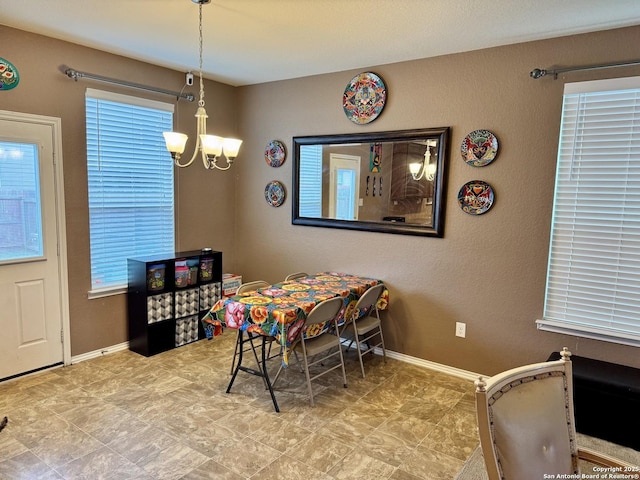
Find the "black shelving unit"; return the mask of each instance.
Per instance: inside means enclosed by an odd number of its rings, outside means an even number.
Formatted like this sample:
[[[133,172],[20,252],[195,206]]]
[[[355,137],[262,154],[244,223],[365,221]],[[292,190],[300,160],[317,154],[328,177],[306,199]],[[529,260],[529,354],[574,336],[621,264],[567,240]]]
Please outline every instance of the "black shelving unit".
[[[148,357],[204,338],[204,333],[199,319],[221,298],[222,266],[222,253],[217,251],[204,252],[198,251],[187,251],[164,255],[137,257],[128,259],[128,333],[130,350]]]

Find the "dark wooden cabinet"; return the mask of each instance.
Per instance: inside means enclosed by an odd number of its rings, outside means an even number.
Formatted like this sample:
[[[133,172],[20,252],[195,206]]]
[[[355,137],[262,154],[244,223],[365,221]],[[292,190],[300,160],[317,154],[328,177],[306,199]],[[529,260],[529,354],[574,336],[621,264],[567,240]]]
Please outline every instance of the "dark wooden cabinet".
[[[130,350],[145,356],[149,356],[205,338],[200,319],[221,297],[222,267],[222,252],[188,251],[165,255],[128,258],[128,333]]]

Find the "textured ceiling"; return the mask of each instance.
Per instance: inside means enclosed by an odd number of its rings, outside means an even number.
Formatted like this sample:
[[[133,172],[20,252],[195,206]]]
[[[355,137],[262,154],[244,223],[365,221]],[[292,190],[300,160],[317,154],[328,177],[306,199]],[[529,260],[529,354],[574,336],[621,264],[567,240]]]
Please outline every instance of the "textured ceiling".
[[[521,42],[640,24],[640,0],[262,0],[214,0],[203,7],[204,61],[203,69],[205,77],[238,86],[366,67]],[[198,70],[198,6],[191,0],[0,0],[0,24],[46,35],[186,72]],[[83,65],[69,65],[81,71]]]

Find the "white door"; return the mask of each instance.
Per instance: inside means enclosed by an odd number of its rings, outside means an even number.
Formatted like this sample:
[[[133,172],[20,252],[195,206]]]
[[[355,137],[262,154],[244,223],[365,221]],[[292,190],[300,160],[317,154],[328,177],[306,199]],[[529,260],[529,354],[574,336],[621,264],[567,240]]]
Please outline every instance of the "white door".
[[[56,173],[54,163],[54,144],[60,137],[53,124],[34,122],[34,117],[0,111],[0,329],[1,333],[0,362],[0,380],[63,362],[63,304],[62,293],[66,286],[66,265],[62,267],[59,252],[58,230],[60,223],[59,214],[64,210],[56,191]]]
[[[330,154],[330,177],[329,200],[329,216],[332,218],[346,220],[358,220],[358,215],[359,185],[360,181],[360,167],[361,157],[341,154]]]

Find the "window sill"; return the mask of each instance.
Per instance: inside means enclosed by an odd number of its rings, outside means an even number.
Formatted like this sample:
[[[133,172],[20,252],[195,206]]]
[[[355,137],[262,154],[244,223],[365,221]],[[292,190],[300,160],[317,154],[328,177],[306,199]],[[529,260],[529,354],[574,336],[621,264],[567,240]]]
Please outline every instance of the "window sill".
[[[106,288],[102,289],[90,290],[88,293],[88,298],[89,300],[127,293],[127,286],[117,286],[115,287]]]
[[[640,347],[640,337],[630,334],[616,334],[613,332],[609,332],[591,327],[573,325],[568,323],[541,319],[536,320],[537,328],[540,330],[580,337],[592,339],[636,347]]]

